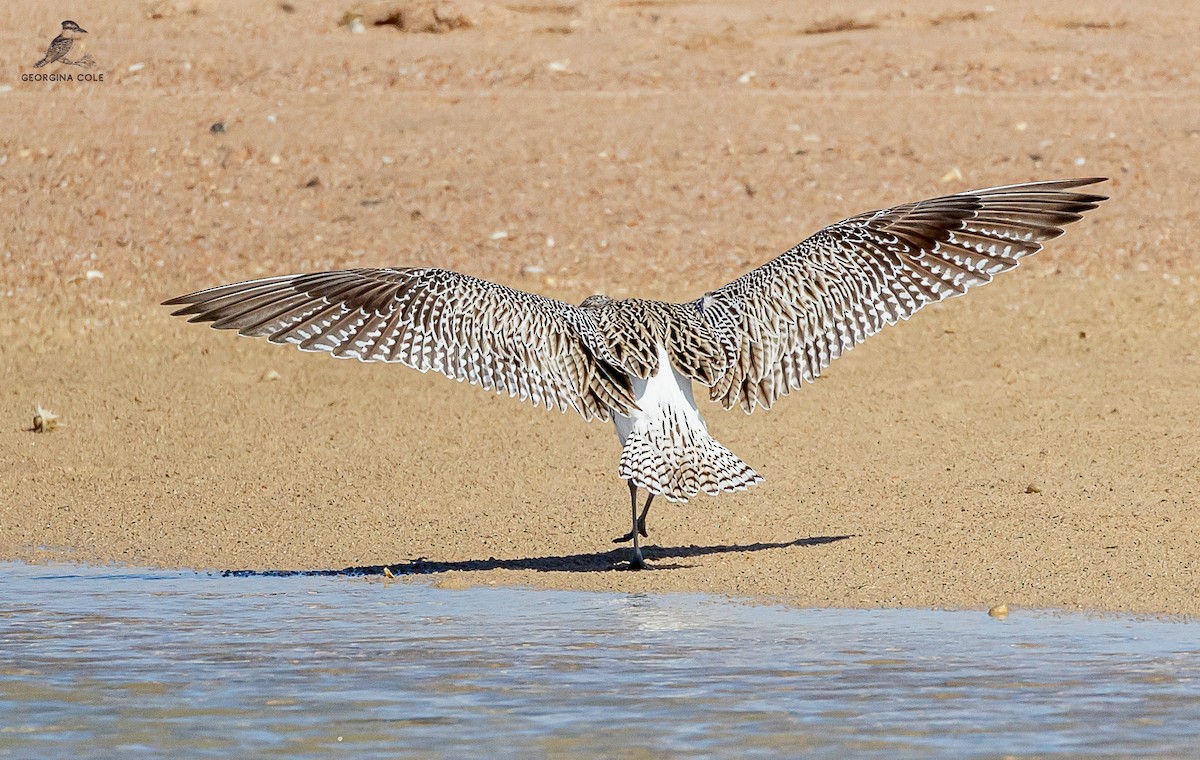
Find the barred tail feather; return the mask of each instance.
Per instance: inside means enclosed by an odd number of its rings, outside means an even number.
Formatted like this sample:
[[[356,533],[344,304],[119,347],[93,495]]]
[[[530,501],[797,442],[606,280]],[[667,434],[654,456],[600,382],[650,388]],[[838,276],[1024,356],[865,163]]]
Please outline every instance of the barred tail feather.
[[[683,502],[701,492],[711,495],[726,492],[743,490],[762,481],[762,477],[749,466],[703,430],[671,424],[671,420],[665,419],[658,423],[634,430],[625,443],[619,466],[620,477],[672,502]]]

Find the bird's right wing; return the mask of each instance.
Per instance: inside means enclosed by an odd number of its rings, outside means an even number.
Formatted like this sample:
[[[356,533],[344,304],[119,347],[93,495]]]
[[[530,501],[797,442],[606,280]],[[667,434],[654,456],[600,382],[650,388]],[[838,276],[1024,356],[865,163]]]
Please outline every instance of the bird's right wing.
[[[1064,233],[1062,227],[1081,218],[1082,213],[1095,208],[1105,197],[1073,190],[1103,180],[1088,178],[1018,184],[964,192],[862,214],[828,226],[781,255],[693,303],[726,346],[722,375],[710,384],[710,397],[729,408],[739,404],[748,414],[757,406],[769,407],[779,396],[813,381],[830,362],[888,324],[906,319],[923,306],[991,281],[993,275],[1014,268],[1022,257],[1041,251],[1043,243]]]
[[[397,268],[393,269],[361,269],[275,277],[212,288],[168,300],[163,304],[183,306],[172,314],[191,317],[191,322],[210,322],[215,329],[234,329],[244,336],[265,337],[276,343],[291,343],[307,351],[329,351],[334,357],[397,363],[425,372],[433,370],[446,376],[564,411],[574,409],[587,419],[609,419],[610,409],[627,412],[635,405],[627,376],[593,355],[594,329],[586,312],[569,304],[448,270],[429,268]]]

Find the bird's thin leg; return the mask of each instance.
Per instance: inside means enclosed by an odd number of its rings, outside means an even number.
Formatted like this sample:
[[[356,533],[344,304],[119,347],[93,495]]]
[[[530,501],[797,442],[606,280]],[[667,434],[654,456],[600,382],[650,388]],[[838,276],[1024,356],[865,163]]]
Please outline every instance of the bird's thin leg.
[[[652,493],[648,493],[648,497],[641,513],[636,522],[636,528],[642,537],[649,537],[645,526],[645,521],[651,504],[655,495]]]
[[[627,481],[630,490],[634,513],[634,520],[633,529],[629,532],[623,535],[613,539],[613,543],[623,543],[634,539],[639,527],[637,517],[637,486],[631,481]],[[645,535],[644,530],[641,535]]]
[[[645,565],[639,545],[639,524],[637,502],[637,488],[632,481],[630,481],[632,524],[631,534],[633,544],[633,554],[630,563],[630,569],[639,570],[644,569]]]
[[[623,535],[613,539],[613,543],[621,543],[635,539],[637,533],[644,537],[648,537],[645,521],[650,507],[655,495],[648,492],[648,496],[640,515],[636,515],[636,498],[637,488],[630,480],[629,484],[631,492],[631,501],[634,509],[635,517],[631,531]]]

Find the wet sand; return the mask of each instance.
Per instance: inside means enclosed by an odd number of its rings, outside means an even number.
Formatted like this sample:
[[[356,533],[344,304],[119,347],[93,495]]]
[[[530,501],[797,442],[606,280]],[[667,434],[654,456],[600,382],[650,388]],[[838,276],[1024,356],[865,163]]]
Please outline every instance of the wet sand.
[[[1129,13],[1122,4],[1024,3],[968,14],[945,2],[885,4],[846,18],[785,2],[457,5],[474,25],[443,34],[409,33],[371,23],[403,4],[365,4],[361,35],[337,24],[352,4],[294,2],[295,9],[204,1],[92,5],[82,24],[102,83],[0,81],[0,195],[7,220],[0,252],[0,559],[66,559],[200,568],[305,569],[377,568],[438,572],[442,584],[504,583],[591,589],[712,591],[824,606],[1055,607],[1189,614],[1200,612],[1200,320],[1192,221],[1200,216],[1200,123],[1194,50],[1200,11],[1181,1]],[[628,507],[613,430],[399,367],[335,361],[174,321],[157,302],[196,288],[270,274],[358,266],[437,265],[577,302],[592,292],[685,300],[725,282],[838,218],[886,205],[988,184],[1077,175],[1107,175],[1111,200],[1011,275],[891,328],[836,362],[821,381],[752,416],[703,408],[713,434],[767,478],[749,493],[652,508],[648,573],[610,571],[624,555],[608,541],[626,529]],[[2,8],[0,58],[9,72],[30,73],[70,7]],[[62,426],[46,435],[28,432],[37,402],[61,415]]]

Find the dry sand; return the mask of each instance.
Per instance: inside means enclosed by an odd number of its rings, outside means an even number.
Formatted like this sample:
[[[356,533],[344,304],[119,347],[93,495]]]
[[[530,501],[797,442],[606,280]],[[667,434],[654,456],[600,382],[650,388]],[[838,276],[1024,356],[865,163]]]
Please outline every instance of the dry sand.
[[[857,4],[849,16],[794,2],[538,2],[444,5],[438,16],[401,2],[104,2],[9,4],[0,10],[0,194],[4,220],[0,260],[0,558],[61,559],[202,568],[327,569],[381,566],[437,572],[443,584],[497,583],[597,589],[716,591],[835,606],[1055,607],[1200,614],[1200,361],[1195,219],[1200,218],[1200,71],[1195,62],[1200,16],[1196,3],[1020,2],[966,12],[946,0]],[[626,488],[615,476],[618,446],[611,429],[398,367],[339,362],[181,323],[156,304],[183,291],[267,274],[356,266],[437,264],[578,302],[590,293],[688,299],[771,257],[824,224],[870,208],[988,184],[1076,175],[1109,175],[1112,200],[1012,275],[886,331],[836,363],[822,381],[753,416],[705,410],[714,434],[767,478],[750,493],[653,508],[648,573],[619,572],[610,538],[627,529]],[[84,25],[102,82],[21,82],[66,17]],[[468,17],[474,25],[435,35],[373,25],[398,9],[405,19]],[[51,433],[29,432],[36,402],[62,415]],[[365,32],[338,25],[358,10]]]

